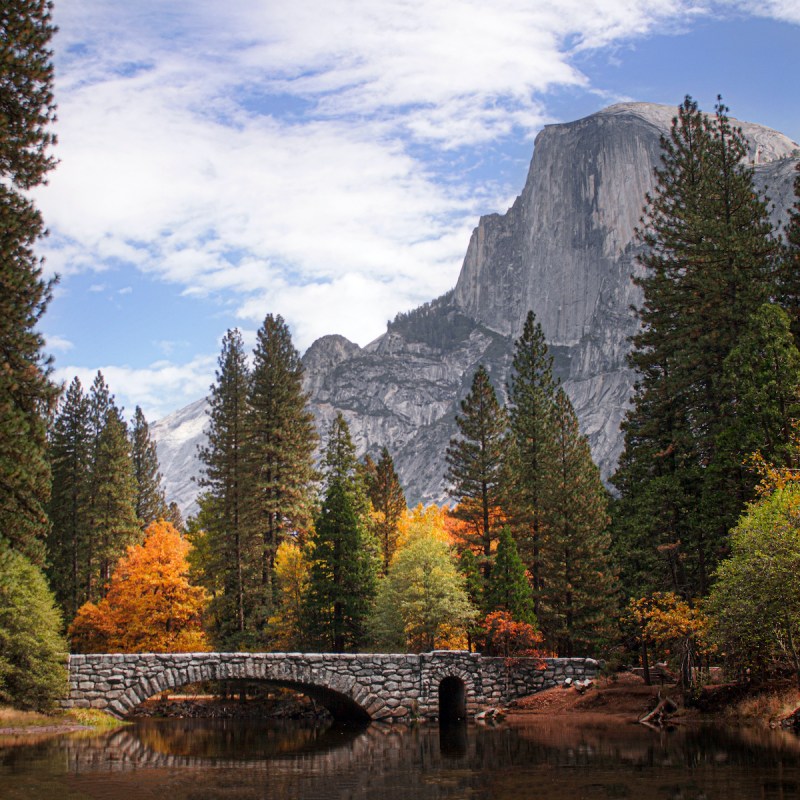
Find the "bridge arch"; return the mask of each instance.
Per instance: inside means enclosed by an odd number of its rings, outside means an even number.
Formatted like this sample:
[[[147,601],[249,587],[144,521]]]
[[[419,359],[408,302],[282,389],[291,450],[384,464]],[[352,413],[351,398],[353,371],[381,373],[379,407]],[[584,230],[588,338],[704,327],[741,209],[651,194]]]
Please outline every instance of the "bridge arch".
[[[196,656],[190,663],[170,667],[134,679],[131,684],[107,709],[118,716],[125,716],[150,697],[188,684],[206,681],[243,680],[263,682],[302,692],[326,707],[337,720],[364,721],[388,715],[384,700],[375,695],[355,678],[330,669],[298,666],[297,661],[263,660],[254,657],[236,660],[230,663],[216,659],[198,660]]]
[[[475,684],[474,673],[455,663],[449,663],[445,662],[428,664],[424,671],[431,694],[431,701],[435,703],[439,720],[448,722],[466,718],[469,705],[474,706],[480,693]]]

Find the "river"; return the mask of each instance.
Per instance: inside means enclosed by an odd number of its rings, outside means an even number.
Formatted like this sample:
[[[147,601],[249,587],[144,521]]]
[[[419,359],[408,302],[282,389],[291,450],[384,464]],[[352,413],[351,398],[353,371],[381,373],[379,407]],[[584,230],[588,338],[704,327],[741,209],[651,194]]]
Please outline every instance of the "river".
[[[800,800],[800,742],[793,734],[759,729],[733,729],[706,725],[659,733],[634,724],[591,728],[561,718],[485,728],[474,724],[440,728],[435,725],[404,728],[373,724],[366,727],[316,726],[297,724],[258,724],[236,720],[145,720],[106,734],[75,734],[11,745],[0,736],[0,799],[7,800],[257,800],[264,798],[299,800],[366,798],[373,800],[463,798],[562,800],[755,800]]]

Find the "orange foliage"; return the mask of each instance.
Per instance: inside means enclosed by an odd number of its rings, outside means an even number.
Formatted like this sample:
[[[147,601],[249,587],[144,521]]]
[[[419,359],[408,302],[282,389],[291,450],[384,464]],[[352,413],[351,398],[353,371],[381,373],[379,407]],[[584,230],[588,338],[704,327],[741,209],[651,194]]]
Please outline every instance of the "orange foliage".
[[[449,539],[450,544],[459,552],[471,547],[477,556],[483,553],[482,548],[476,544],[482,537],[483,531],[479,522],[480,518],[478,514],[472,511],[472,507],[478,505],[474,503],[463,502],[453,508],[448,510],[444,518],[444,523]],[[489,522],[491,530],[495,533],[508,523],[508,519],[500,507],[492,507],[489,513]],[[496,540],[493,544],[493,550],[496,545]]]
[[[508,611],[495,611],[488,614],[481,623],[482,635],[482,649],[488,655],[510,658],[515,657],[542,657],[542,652],[538,649],[543,640],[541,633],[531,624],[515,620]]]
[[[126,555],[120,559],[112,575],[107,594],[98,604],[86,603],[79,610],[67,632],[74,651],[81,652],[182,652],[205,651],[209,649],[201,624],[201,615],[207,601],[206,590],[189,585],[187,555],[191,546],[170,523],[162,520],[147,526],[144,544],[129,547]]]

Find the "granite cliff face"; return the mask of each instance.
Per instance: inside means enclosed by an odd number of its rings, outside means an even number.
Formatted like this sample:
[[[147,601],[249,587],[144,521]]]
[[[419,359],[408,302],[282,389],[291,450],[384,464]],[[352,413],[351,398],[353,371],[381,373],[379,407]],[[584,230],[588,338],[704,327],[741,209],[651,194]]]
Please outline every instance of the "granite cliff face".
[[[612,473],[622,446],[619,426],[628,404],[634,377],[626,365],[629,341],[638,324],[631,308],[642,300],[630,277],[639,270],[633,238],[660,154],[659,136],[668,132],[675,108],[636,103],[616,105],[577,122],[548,126],[538,135],[524,190],[506,214],[483,216],[473,234],[455,290],[395,320],[380,338],[362,349],[340,336],[326,336],[314,343],[304,356],[307,389],[320,430],[324,431],[337,410],[346,416],[360,453],[377,451],[385,444],[392,454],[411,503],[446,500],[444,449],[455,430],[454,416],[479,363],[486,365],[502,397],[515,338],[519,335],[528,309],[534,309],[554,356],[556,370],[570,396],[604,478]],[[194,495],[188,492],[186,474],[196,471],[197,415],[205,413],[199,402],[153,425],[168,494],[191,512]],[[783,135],[757,125],[741,123],[749,141],[759,183],[773,200],[775,221],[782,220],[793,201],[794,168],[800,148]]]

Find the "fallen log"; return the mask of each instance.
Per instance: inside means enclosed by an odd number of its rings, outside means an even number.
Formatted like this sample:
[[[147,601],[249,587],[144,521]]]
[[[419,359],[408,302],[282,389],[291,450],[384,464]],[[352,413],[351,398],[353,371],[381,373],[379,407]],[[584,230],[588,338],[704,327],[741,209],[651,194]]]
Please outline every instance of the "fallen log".
[[[662,698],[655,708],[650,712],[639,720],[639,723],[651,728],[658,729],[663,728],[669,717],[678,711],[678,706],[676,702],[669,697]]]

